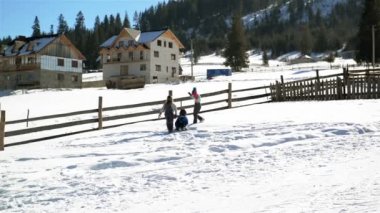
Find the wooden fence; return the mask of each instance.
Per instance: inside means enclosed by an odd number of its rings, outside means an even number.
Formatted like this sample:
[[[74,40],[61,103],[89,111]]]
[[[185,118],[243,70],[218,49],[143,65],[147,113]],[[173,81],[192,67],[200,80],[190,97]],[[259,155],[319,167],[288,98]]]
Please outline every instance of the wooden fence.
[[[35,142],[45,140],[72,135],[82,133],[125,125],[140,122],[155,121],[160,119],[156,118],[143,119],[138,121],[124,122],[121,124],[105,125],[105,122],[114,121],[124,119],[135,118],[152,115],[157,115],[159,110],[164,102],[163,100],[121,106],[107,107],[103,107],[103,98],[99,96],[98,107],[94,109],[51,115],[37,117],[17,120],[7,121],[5,119],[5,111],[2,111],[1,115],[0,130],[0,150],[4,150],[4,147],[7,147]],[[235,102],[240,102],[252,100],[258,100],[269,97],[270,93],[266,93],[266,89],[269,89],[269,86],[243,89],[232,91],[232,83],[229,83],[227,89],[219,91],[203,94],[201,94],[203,102],[202,107],[210,105],[212,108],[207,110],[202,110],[202,113],[232,108],[232,104]],[[48,131],[83,125],[87,125],[90,124],[97,126],[80,130],[76,130],[60,134],[56,134],[49,136],[35,138],[9,143],[3,143],[8,138],[18,136],[24,136],[33,133],[39,133],[44,131]],[[80,117],[73,121],[68,121],[65,119],[60,123],[56,123],[48,125],[45,124],[41,126],[16,129],[8,131],[4,131],[5,127],[26,123],[71,117],[72,116],[78,116]],[[150,107],[150,109],[142,112],[105,116],[105,113],[119,110],[143,108],[144,107]],[[179,108],[184,109],[193,108],[193,103],[182,106],[182,102],[191,101],[192,97],[186,96],[188,97],[175,98],[174,102],[180,104]],[[259,94],[245,96],[233,98],[233,94],[243,93],[250,91],[258,91]],[[254,105],[271,101],[268,100],[264,100],[264,101],[253,103]],[[85,115],[93,118],[82,119]],[[169,95],[173,95],[172,91],[169,91]],[[228,97],[219,97],[224,94]],[[208,101],[212,98],[217,100]],[[265,92],[261,92],[259,91],[265,90]],[[217,105],[214,108],[212,105]]]
[[[379,70],[362,70],[348,71],[348,69],[344,69],[343,73],[319,77],[318,71],[315,78],[306,79],[292,82],[284,82],[281,76],[281,82],[277,81],[275,84],[271,84],[270,89],[271,97],[272,101],[293,101],[316,100],[332,100],[355,99],[372,99],[380,97],[380,74]]]

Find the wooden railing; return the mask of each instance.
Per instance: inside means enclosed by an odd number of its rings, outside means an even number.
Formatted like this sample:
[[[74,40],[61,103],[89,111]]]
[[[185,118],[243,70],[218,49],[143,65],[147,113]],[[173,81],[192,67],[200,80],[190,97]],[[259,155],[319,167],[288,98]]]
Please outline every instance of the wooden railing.
[[[365,99],[380,98],[380,70],[362,70],[348,71],[348,69],[344,69],[343,73],[319,77],[318,72],[316,77],[312,78],[289,82],[284,82],[281,76],[281,82],[278,81],[270,86],[271,96],[272,101],[292,101],[315,100],[332,100],[355,99]]]
[[[30,143],[45,140],[87,132],[141,122],[154,121],[159,120],[156,116],[161,107],[164,102],[163,100],[128,105],[108,107],[103,107],[103,98],[99,97],[97,109],[93,109],[59,114],[7,121],[5,119],[5,110],[1,118],[3,122],[0,123],[0,150],[6,147]],[[233,103],[241,102],[243,104],[247,101],[257,100],[258,102],[248,103],[251,104],[257,104],[269,102],[268,100],[260,101],[261,99],[269,97],[271,95],[265,91],[270,88],[269,86],[243,89],[233,91],[231,82],[227,89],[204,94],[201,94],[203,103],[202,103],[203,113],[231,108]],[[192,98],[188,96],[173,99],[179,108],[184,109],[193,108]],[[18,137],[21,136],[27,136],[28,139],[4,144],[4,140],[13,137]],[[132,109],[136,111],[145,107],[149,107],[149,111],[143,108],[141,112],[119,113],[115,115],[109,115],[117,111]],[[58,134],[56,133],[46,136],[41,136],[42,133],[51,131],[52,130],[62,130],[63,132]],[[43,122],[40,126],[29,127],[28,123],[33,123]],[[37,138],[29,139],[29,134],[38,134]],[[113,121],[122,121],[122,123],[114,124],[107,124]],[[65,131],[65,128],[75,127],[75,129],[70,131]],[[56,123],[47,125],[45,122],[51,120]],[[81,129],[77,127],[82,125],[92,125]],[[133,118],[141,118],[141,120],[127,121]],[[4,125],[10,130],[4,132]],[[246,92],[257,91],[254,95]],[[19,127],[26,123],[26,127]],[[169,91],[169,95],[172,95],[172,91]],[[57,122],[60,118],[63,122]],[[143,118],[145,116],[151,116],[148,118]],[[68,121],[69,116],[72,120]],[[232,97],[235,93],[235,98]]]
[[[29,63],[27,64],[4,64],[1,66],[0,67],[0,71],[25,71],[39,69],[41,65],[40,63]]]

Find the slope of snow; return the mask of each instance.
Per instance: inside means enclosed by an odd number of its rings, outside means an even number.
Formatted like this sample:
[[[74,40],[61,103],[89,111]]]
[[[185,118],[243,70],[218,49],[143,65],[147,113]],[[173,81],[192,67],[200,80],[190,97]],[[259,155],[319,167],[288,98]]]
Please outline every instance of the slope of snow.
[[[270,16],[270,15],[273,11],[274,10],[278,9],[280,13],[280,21],[285,21],[289,20],[289,3],[295,0],[291,0],[282,5],[271,5],[268,7],[262,10],[246,15],[242,18],[244,25],[248,27],[255,27],[256,24],[258,24],[264,20],[266,16]],[[305,1],[305,4],[311,4],[314,14],[316,14],[318,10],[321,12],[321,16],[324,17],[328,17],[331,13],[334,8],[337,4],[342,4],[347,2],[347,0],[308,0],[310,1]],[[303,21],[307,20],[306,19],[306,11],[304,15],[305,17]]]
[[[235,108],[211,113],[200,113],[206,118],[205,122],[189,126],[187,131],[167,134],[164,120],[141,123],[18,146],[6,147],[5,151],[0,153],[0,212],[207,212],[359,212],[377,212],[380,208],[380,100],[353,100],[347,101],[274,103]],[[14,91],[12,95],[0,97],[1,108],[7,110],[7,120],[25,118],[27,108],[35,116],[97,108],[97,96],[103,96],[105,107],[165,99],[169,89],[174,91],[174,97],[185,96],[195,85],[201,93],[211,92],[226,88],[228,82],[233,82],[233,89],[266,85],[284,75],[285,81],[315,76],[310,66],[321,68],[326,65],[320,63],[292,66],[271,65],[265,68],[252,64],[249,72],[235,73],[229,77],[218,77],[209,81],[205,79],[205,69],[221,66],[223,60],[213,55],[201,59],[202,64],[193,67],[198,80],[188,83],[147,85],[144,89],[131,90],[83,89]],[[322,69],[321,75],[336,73],[342,70]],[[188,61],[182,60],[185,73],[189,73]],[[348,61],[336,61],[343,64]]]
[[[380,118],[379,101],[338,101],[334,102],[310,102],[267,104],[204,114],[206,122],[190,126],[188,131],[166,134],[164,121],[144,123],[57,139],[38,143],[8,148],[1,153],[0,166],[1,181],[0,186],[0,210],[8,212],[66,212],[239,212],[328,212],[357,211],[376,212],[380,207],[380,168],[378,164],[380,157]]]

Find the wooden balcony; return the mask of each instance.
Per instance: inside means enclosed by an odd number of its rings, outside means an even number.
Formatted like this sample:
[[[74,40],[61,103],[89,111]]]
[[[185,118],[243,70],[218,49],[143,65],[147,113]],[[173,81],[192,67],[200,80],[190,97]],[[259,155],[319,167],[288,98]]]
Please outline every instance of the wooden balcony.
[[[123,59],[115,58],[109,59],[104,63],[106,64],[110,64],[125,63],[142,62],[148,61],[149,60],[148,57],[144,57],[140,58],[141,57],[137,57],[135,58],[131,58]]]
[[[31,63],[27,64],[16,64],[18,65],[12,64],[1,64],[0,67],[0,71],[4,72],[21,71],[26,71],[40,69],[40,63]]]

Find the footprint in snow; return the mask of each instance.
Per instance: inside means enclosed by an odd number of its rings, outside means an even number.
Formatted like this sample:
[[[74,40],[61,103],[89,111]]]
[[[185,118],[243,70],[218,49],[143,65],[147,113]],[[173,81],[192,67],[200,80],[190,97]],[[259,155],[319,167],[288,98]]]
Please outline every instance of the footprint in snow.
[[[91,167],[91,170],[98,170],[113,169],[115,168],[130,167],[139,165],[136,163],[131,163],[123,161],[113,161],[109,162],[97,164]]]

